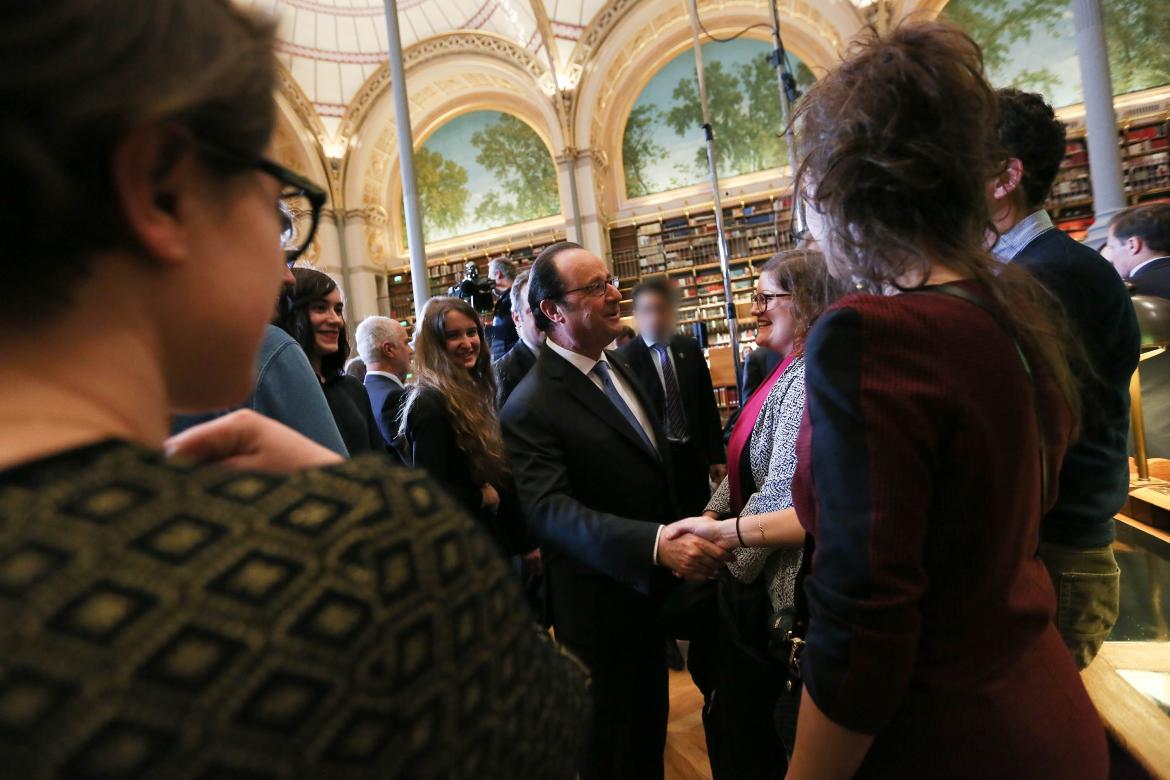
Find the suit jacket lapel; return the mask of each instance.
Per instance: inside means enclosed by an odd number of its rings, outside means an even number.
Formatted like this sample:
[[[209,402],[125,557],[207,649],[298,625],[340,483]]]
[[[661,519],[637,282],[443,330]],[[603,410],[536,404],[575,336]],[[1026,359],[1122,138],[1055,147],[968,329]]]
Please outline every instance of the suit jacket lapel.
[[[649,450],[643,440],[600,388],[562,357],[549,348],[541,352],[537,365],[548,377],[563,384],[567,392],[574,397],[592,414],[598,417],[648,456],[659,462]],[[633,387],[643,405],[647,403],[636,381],[632,377],[627,364],[623,362],[622,375]],[[666,438],[655,429],[656,440],[664,444]],[[616,362],[613,358],[614,353],[608,353],[612,365]]]

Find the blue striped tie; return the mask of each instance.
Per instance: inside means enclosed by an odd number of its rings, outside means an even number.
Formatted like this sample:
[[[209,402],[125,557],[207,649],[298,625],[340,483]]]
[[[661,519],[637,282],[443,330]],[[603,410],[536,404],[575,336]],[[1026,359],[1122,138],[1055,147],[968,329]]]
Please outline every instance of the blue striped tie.
[[[640,437],[651,452],[658,454],[648,435],[618,391],[610,373],[610,365],[603,360],[597,363],[592,370],[601,380],[605,394]]]
[[[676,441],[686,441],[688,437],[688,428],[685,413],[681,399],[681,392],[675,371],[666,346],[656,343],[652,348],[658,353],[665,387],[665,418],[664,422],[670,439]]]

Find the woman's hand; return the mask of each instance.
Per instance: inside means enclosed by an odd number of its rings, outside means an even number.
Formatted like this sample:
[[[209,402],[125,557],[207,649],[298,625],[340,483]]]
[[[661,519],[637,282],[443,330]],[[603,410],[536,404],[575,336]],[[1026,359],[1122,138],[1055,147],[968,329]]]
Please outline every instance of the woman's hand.
[[[482,492],[483,498],[482,507],[489,509],[494,512],[498,509],[500,502],[500,497],[497,491],[491,484],[485,483],[482,488]]]
[[[727,538],[723,528],[724,523],[709,516],[699,516],[680,520],[665,527],[663,531],[663,538],[673,540],[689,533],[720,545],[728,549],[736,546],[733,533],[731,540]]]
[[[245,408],[187,430],[167,440],[163,447],[168,457],[180,457],[202,462],[212,462],[238,469],[284,473],[345,462],[341,456],[282,424]]]

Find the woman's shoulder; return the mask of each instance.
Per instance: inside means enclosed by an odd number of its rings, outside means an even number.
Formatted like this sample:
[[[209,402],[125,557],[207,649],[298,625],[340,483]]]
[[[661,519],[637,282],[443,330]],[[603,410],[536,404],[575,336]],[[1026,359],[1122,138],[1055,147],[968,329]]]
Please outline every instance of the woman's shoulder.
[[[404,403],[404,414],[408,420],[417,420],[431,418],[445,418],[449,416],[449,407],[446,399],[440,390],[431,386],[415,384],[409,388]]]

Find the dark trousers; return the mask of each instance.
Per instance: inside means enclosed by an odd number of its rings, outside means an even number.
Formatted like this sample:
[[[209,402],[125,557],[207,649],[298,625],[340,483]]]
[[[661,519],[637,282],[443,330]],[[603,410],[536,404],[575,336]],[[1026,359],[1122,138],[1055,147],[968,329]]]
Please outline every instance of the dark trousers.
[[[574,631],[556,631],[557,638],[584,663],[591,673],[594,708],[587,730],[584,754],[578,762],[580,780],[661,780],[664,776],[664,755],[669,704],[668,675],[662,634],[652,629],[637,637],[627,637],[626,641],[601,643],[586,637],[573,637]]]
[[[679,510],[687,517],[700,515],[706,507],[711,495],[709,479],[709,465],[707,456],[702,447],[693,438],[686,443],[671,442],[670,447],[674,466],[676,493]]]
[[[785,776],[787,768],[786,747],[777,732],[777,704],[794,707],[797,700],[781,701],[783,680],[779,667],[768,657],[765,627],[772,611],[762,582],[744,586],[724,571],[718,583],[720,626],[718,641],[718,676],[713,695],[709,699],[703,718],[710,761],[714,780],[779,780]]]

